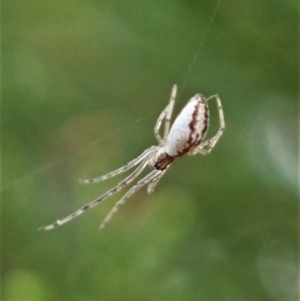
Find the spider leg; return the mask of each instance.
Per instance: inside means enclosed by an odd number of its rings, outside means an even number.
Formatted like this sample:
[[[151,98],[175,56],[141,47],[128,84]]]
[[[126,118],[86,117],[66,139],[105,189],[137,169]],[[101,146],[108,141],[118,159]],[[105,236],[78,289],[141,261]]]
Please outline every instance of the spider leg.
[[[106,174],[99,177],[94,178],[82,179],[79,180],[79,183],[83,184],[87,184],[99,182],[103,181],[115,176],[128,170],[140,163],[143,160],[152,152],[155,147],[151,147],[147,149],[142,153],[142,154],[125,165],[120,168]]]
[[[162,144],[163,140],[160,136],[159,134],[159,130],[161,126],[162,121],[165,119],[164,139],[167,137],[169,130],[170,125],[170,121],[174,105],[177,92],[177,85],[174,85],[171,92],[171,95],[169,103],[159,116],[154,129],[154,134],[159,144]]]
[[[116,186],[109,190],[101,196],[89,203],[81,207],[77,210],[71,214],[60,220],[57,220],[55,223],[39,228],[39,230],[50,230],[56,227],[64,224],[79,216],[80,215],[85,211],[92,208],[97,205],[102,201],[106,199],[112,195],[116,193],[133,181],[136,177],[138,177],[148,164],[148,158],[146,158],[132,173],[123,180]]]
[[[171,118],[174,106],[177,93],[177,85],[174,85],[172,89],[169,106],[165,119],[164,135],[164,139],[166,139],[169,133]]]
[[[161,178],[164,174],[166,170],[166,169],[164,170],[155,178],[150,182],[149,183],[147,189],[148,194],[152,193],[154,190],[156,186],[160,180]]]
[[[210,97],[207,100],[214,98],[216,99],[218,108],[220,124],[220,127],[216,135],[213,137],[203,142],[195,149],[190,153],[193,155],[199,153],[205,155],[210,153],[220,138],[223,133],[225,129],[225,123],[224,114],[222,106],[221,101],[218,95],[214,95]]]
[[[160,170],[153,170],[153,171],[139,181],[138,181],[136,185],[135,185],[118,201],[112,209],[107,215],[103,221],[100,226],[100,229],[103,229],[110,220],[114,214],[118,211],[119,207],[124,204],[129,197],[134,193],[150,182],[158,176],[161,172]]]

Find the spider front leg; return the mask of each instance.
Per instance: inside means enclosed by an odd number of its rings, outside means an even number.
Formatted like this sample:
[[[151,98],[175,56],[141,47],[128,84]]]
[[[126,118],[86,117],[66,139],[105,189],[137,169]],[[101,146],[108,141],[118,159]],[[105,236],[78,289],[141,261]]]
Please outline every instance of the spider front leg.
[[[224,114],[222,106],[221,101],[218,95],[213,95],[207,99],[207,101],[213,98],[215,98],[217,102],[218,110],[219,113],[220,127],[216,135],[210,139],[207,140],[201,143],[197,148],[193,150],[191,154],[194,155],[198,153],[205,155],[210,153],[220,138],[223,133],[225,129],[225,123]]]
[[[149,183],[147,189],[148,194],[151,194],[154,190],[156,186],[160,180],[161,178],[164,174],[167,169],[164,170],[155,178],[150,182]]]
[[[60,226],[66,223],[79,216],[87,210],[88,210],[94,207],[109,197],[118,192],[133,181],[133,180],[139,176],[146,167],[148,164],[148,160],[146,157],[137,168],[128,176],[123,180],[116,186],[109,190],[105,193],[91,202],[85,205],[80,207],[79,209],[67,216],[60,220],[57,220],[55,223],[39,228],[41,230],[49,230],[53,229],[58,226]],[[152,180],[151,178],[150,181]]]
[[[124,205],[124,204],[129,197],[136,192],[146,185],[158,176],[161,172],[160,170],[153,170],[153,171],[137,182],[137,184],[132,187],[115,205],[112,209],[107,215],[101,224],[99,228],[99,229],[103,229],[113,216],[118,210],[120,206]]]
[[[156,147],[151,147],[147,149],[142,153],[142,154],[125,165],[120,168],[106,174],[99,177],[94,178],[82,179],[79,180],[79,183],[84,184],[89,184],[103,181],[115,176],[121,173],[125,172],[130,169],[136,166],[137,165],[149,155],[155,148]]]
[[[175,100],[177,92],[177,85],[174,85],[171,92],[171,95],[169,103],[167,106],[159,116],[154,129],[154,134],[159,144],[162,144],[163,141],[167,136],[169,132],[171,116],[173,111]],[[160,127],[163,120],[165,121],[164,135],[162,140],[159,134]]]

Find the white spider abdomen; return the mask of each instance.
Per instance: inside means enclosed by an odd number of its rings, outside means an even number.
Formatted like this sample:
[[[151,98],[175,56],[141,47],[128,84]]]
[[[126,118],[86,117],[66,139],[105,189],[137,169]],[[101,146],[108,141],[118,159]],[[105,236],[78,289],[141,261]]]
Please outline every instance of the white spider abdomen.
[[[190,100],[182,110],[174,122],[167,137],[164,147],[165,152],[170,156],[175,157],[181,156],[191,151],[199,145],[204,139],[208,129],[209,115],[207,103],[203,95],[198,94],[193,97]]]
[[[175,120],[165,141],[157,150],[155,155],[153,164],[156,169],[163,170],[167,168],[172,163],[176,157],[182,156],[194,150],[204,139],[208,129],[209,119],[209,113],[207,103],[203,95],[198,94],[193,97],[190,100],[182,110]]]

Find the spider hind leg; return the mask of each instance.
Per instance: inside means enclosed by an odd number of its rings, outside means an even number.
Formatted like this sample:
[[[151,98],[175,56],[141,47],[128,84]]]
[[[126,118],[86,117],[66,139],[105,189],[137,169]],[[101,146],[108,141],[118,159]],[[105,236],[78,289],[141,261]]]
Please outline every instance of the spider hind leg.
[[[216,99],[219,115],[220,126],[218,131],[216,135],[209,139],[201,143],[197,148],[193,150],[190,154],[194,155],[198,153],[204,155],[209,154],[212,150],[222,135],[225,129],[225,123],[224,114],[222,106],[221,100],[218,95],[213,95],[207,99],[207,101],[214,98]]]

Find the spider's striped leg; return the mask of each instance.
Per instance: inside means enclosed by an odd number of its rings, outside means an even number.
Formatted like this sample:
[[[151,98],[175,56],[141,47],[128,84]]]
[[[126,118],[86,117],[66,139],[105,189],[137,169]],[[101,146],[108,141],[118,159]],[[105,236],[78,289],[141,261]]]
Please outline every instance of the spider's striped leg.
[[[218,108],[220,124],[220,127],[216,135],[213,137],[203,142],[194,150],[192,152],[193,155],[199,153],[205,155],[205,154],[209,154],[220,138],[223,133],[225,129],[225,123],[224,114],[222,106],[221,101],[218,95],[214,95],[210,97],[207,100],[214,98],[216,99]]]
[[[169,106],[167,110],[167,113],[165,119],[164,135],[164,139],[166,139],[169,133],[171,118],[174,106],[177,93],[177,85],[175,84],[172,89]]]
[[[160,136],[159,134],[159,130],[161,126],[162,121],[165,119],[165,126],[164,139],[165,139],[169,131],[170,121],[174,105],[177,91],[177,85],[174,85],[172,89],[171,95],[169,103],[159,116],[156,123],[154,130],[154,134],[159,144],[162,144],[163,140]]]
[[[79,183],[84,184],[88,184],[93,183],[100,182],[115,176],[126,171],[130,169],[138,164],[149,155],[155,147],[151,147],[147,149],[142,153],[142,154],[125,165],[118,169],[108,173],[99,177],[86,179],[81,179],[80,178]]]
[[[100,229],[103,229],[110,220],[114,214],[118,211],[119,207],[124,204],[129,197],[134,193],[150,182],[158,176],[162,171],[158,170],[153,170],[153,171],[139,181],[138,181],[136,185],[135,185],[118,201],[113,208],[107,215],[102,223],[101,222]]]
[[[160,180],[161,178],[164,174],[166,170],[166,169],[164,170],[155,178],[150,182],[149,183],[147,189],[148,194],[152,193],[154,190],[156,186]]]
[[[55,223],[39,228],[39,230],[50,230],[56,227],[64,224],[79,216],[80,215],[85,211],[92,208],[97,205],[102,201],[106,199],[112,195],[116,193],[133,181],[136,177],[138,177],[148,164],[148,158],[146,158],[130,175],[123,180],[116,186],[111,189],[93,201],[81,207],[77,210],[71,214],[60,220],[57,220]]]

